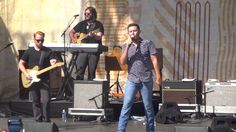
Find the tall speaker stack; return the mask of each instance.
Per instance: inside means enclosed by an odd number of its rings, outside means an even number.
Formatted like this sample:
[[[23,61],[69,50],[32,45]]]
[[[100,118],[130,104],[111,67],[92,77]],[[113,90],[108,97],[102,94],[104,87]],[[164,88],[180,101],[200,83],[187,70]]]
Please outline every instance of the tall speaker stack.
[[[69,108],[67,112],[71,115],[75,115],[98,116],[104,116],[105,114],[105,110],[107,106],[108,102],[108,93],[109,88],[108,81],[83,81],[75,80],[74,83],[74,97],[73,108]]]

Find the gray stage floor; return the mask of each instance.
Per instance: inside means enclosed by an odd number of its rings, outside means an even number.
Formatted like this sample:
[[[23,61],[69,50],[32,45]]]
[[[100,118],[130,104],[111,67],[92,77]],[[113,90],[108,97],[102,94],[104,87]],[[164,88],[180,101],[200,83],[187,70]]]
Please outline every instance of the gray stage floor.
[[[69,118],[67,122],[61,122],[63,121],[59,118],[52,118],[51,121],[54,122],[59,129],[60,132],[116,132],[117,128],[117,121],[105,122],[101,122],[100,120],[86,121],[78,121],[74,122],[72,118]],[[168,124],[161,124],[157,123],[155,128],[155,132],[174,132],[176,126],[193,127],[209,127],[212,121],[210,118],[203,118],[201,119],[185,119],[186,123]],[[128,124],[127,131],[128,132],[145,132],[145,126],[143,122],[144,121],[130,120]],[[31,123],[35,123],[32,117],[21,117],[23,124]],[[0,118],[0,128],[7,128],[7,124],[8,118]],[[31,131],[34,132],[36,131]]]

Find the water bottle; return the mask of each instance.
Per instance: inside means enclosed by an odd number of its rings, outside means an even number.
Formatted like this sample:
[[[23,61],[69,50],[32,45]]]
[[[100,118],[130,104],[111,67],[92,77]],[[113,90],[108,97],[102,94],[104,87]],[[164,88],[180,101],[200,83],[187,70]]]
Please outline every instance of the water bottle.
[[[65,109],[63,109],[62,112],[62,120],[63,122],[67,122],[67,114]]]
[[[196,104],[195,108],[195,112],[198,113],[200,112],[200,105],[198,104]]]

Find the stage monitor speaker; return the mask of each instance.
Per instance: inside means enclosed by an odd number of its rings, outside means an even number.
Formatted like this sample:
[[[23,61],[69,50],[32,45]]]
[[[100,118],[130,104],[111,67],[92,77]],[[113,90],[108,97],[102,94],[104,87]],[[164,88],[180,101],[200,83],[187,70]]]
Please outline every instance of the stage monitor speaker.
[[[25,128],[25,132],[59,132],[58,126],[54,123],[52,122],[24,122],[23,125],[24,130]]]
[[[159,123],[167,124],[170,123],[174,123],[183,122],[183,117],[180,111],[180,109],[177,104],[176,102],[165,102],[160,109],[156,116],[156,121]]]
[[[202,96],[201,94],[202,90],[202,86],[201,81],[164,81],[162,85],[162,103],[167,102],[175,102],[178,104],[201,104],[202,102]]]
[[[209,130],[209,129],[206,125],[205,127],[203,126],[175,126],[175,132],[208,132]]]
[[[232,117],[214,117],[212,121],[211,127],[210,127],[212,132],[232,132],[236,131],[236,118]]]
[[[74,108],[79,108],[96,109],[101,109],[105,107],[107,105],[108,101],[108,94],[109,86],[107,81],[83,81],[75,80],[74,83]]]

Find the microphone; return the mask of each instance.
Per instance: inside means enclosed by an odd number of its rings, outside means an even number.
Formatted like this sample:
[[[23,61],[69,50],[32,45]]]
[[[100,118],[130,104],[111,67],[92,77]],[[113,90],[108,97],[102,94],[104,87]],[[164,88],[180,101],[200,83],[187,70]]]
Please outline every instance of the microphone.
[[[14,44],[12,43],[14,42],[11,42],[5,46],[4,49]]]
[[[77,14],[72,17],[78,17],[80,15],[78,14]]]
[[[13,42],[12,42],[8,44],[6,45],[9,46],[13,45]]]
[[[202,93],[202,94],[206,94],[216,91],[214,90],[211,90],[207,91]]]
[[[88,99],[90,102],[90,100],[94,100],[94,96],[93,98]]]

